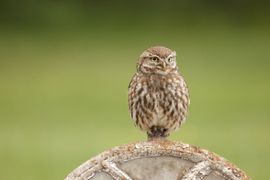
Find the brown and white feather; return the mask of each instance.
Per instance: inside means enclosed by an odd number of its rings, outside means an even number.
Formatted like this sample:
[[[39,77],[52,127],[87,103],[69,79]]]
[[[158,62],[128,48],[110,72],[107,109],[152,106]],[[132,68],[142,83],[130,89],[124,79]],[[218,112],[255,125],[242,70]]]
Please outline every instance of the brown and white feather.
[[[166,58],[170,58],[171,55],[176,57],[176,53],[165,47],[154,47],[146,50],[140,57],[137,66],[137,71],[133,77],[129,85],[128,96],[128,103],[131,116],[137,126],[142,130],[147,132],[148,136],[154,137],[157,136],[166,137],[173,131],[179,128],[186,119],[189,103],[190,105],[188,90],[187,86],[182,75],[179,74],[176,64],[170,63],[165,64]],[[153,65],[148,59],[158,56],[159,60]],[[163,129],[163,133],[157,135],[152,131],[157,128]],[[164,65],[163,69],[159,67]]]

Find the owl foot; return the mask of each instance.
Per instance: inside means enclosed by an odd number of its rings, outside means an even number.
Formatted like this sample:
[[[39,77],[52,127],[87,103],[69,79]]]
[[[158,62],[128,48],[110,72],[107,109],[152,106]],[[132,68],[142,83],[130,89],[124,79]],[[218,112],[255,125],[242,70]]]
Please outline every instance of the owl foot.
[[[159,126],[152,126],[148,132],[147,131],[148,139],[151,140],[157,138],[165,138],[169,135],[168,131],[169,130]]]

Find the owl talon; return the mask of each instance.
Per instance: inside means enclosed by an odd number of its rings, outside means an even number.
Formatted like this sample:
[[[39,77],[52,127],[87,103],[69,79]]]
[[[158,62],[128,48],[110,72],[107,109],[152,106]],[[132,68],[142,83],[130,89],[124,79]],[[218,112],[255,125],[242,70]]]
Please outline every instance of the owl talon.
[[[149,129],[151,130],[147,132],[148,138],[148,139],[161,138],[165,138],[169,135],[168,131],[169,130],[162,127],[157,126],[153,126]]]

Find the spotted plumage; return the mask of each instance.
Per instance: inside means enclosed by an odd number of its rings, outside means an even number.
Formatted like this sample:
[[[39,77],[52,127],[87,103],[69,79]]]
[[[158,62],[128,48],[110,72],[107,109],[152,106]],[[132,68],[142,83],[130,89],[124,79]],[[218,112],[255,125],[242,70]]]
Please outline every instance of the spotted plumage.
[[[137,71],[133,77],[129,85],[128,98],[129,109],[131,114],[131,116],[137,126],[142,130],[147,132],[148,138],[166,137],[173,131],[179,128],[181,124],[185,121],[189,104],[189,98],[188,89],[184,80],[183,76],[179,74],[176,62],[176,53],[165,47],[157,46],[159,47],[153,47],[146,50],[140,55],[137,65]]]

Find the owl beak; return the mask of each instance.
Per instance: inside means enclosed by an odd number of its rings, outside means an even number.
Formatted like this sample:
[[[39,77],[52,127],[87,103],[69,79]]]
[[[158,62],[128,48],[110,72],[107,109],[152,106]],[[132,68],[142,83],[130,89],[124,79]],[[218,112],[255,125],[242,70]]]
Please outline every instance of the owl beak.
[[[162,69],[165,70],[166,70],[166,63],[164,61],[162,64]]]

